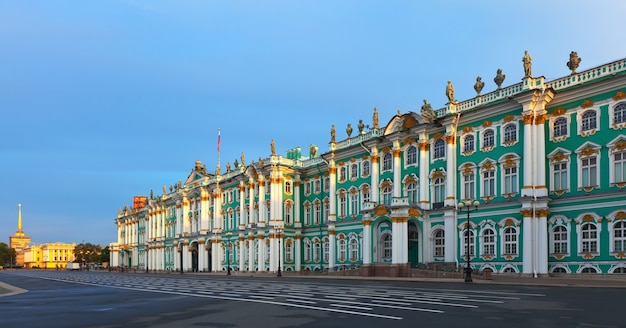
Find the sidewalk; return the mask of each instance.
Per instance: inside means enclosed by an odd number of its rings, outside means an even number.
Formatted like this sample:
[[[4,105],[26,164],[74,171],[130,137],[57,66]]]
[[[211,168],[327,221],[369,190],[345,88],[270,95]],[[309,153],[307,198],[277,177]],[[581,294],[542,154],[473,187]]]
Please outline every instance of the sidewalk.
[[[485,279],[481,276],[473,276],[473,284],[510,285],[537,286],[565,287],[608,288],[626,288],[626,275],[600,276],[583,274],[562,276],[544,276],[536,278],[504,274],[505,275],[493,274],[490,279]],[[317,274],[302,275],[294,272],[283,271],[282,275],[287,278],[308,279],[345,280],[395,281],[416,282],[457,283],[465,283],[463,278],[433,278],[411,277],[391,277],[369,276],[345,276],[339,275]],[[253,273],[232,271],[231,277],[242,277],[277,278],[276,273],[266,272],[255,272]],[[197,273],[184,273],[196,275],[227,276],[225,272],[212,273],[201,272]],[[181,274],[175,272],[171,274]]]

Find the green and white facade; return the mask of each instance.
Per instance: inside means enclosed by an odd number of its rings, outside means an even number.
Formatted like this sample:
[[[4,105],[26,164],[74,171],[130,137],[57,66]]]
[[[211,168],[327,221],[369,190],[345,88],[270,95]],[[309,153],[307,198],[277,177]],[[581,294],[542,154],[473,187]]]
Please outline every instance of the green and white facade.
[[[325,153],[312,146],[309,155],[303,157],[300,149],[293,149],[284,156],[273,154],[258,162],[211,173],[198,161],[185,181],[156,196],[151,194],[144,208],[123,208],[117,214],[118,241],[110,245],[112,266],[160,271],[223,271],[229,267],[240,271],[282,271],[353,270],[363,275],[406,276],[412,268],[440,265],[464,267],[468,248],[473,269],[543,275],[550,273],[626,273],[626,174],[626,59],[549,81],[542,77],[526,77],[519,83],[463,101],[451,101],[432,115],[425,113],[398,113],[385,126],[372,119],[371,128],[345,140],[331,141]],[[479,208],[468,215],[457,203],[478,200]]]

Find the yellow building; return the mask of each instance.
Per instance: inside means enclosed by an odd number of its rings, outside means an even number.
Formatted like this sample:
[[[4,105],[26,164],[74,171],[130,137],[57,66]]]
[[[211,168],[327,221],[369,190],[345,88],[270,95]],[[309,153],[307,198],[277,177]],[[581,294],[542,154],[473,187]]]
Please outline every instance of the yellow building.
[[[10,236],[10,248],[15,249],[16,253],[16,265],[24,265],[25,261],[24,256],[24,250],[27,248],[31,241],[31,238],[28,236],[26,236],[22,229],[22,221],[21,204],[18,204],[18,229],[14,235]]]
[[[76,243],[69,244],[57,242],[58,243],[49,243],[38,245],[32,245],[24,250],[23,254],[24,260],[24,266],[27,268],[57,269],[65,269],[68,262],[74,261],[74,250],[76,246]]]

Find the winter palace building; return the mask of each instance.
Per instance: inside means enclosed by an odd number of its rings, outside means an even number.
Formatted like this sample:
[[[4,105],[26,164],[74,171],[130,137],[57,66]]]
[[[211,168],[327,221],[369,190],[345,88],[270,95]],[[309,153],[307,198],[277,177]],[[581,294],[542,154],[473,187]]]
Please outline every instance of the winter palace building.
[[[385,124],[379,124],[377,109],[367,128],[361,121],[354,135],[348,126],[346,139],[338,140],[333,126],[328,151],[322,152],[312,145],[307,156],[298,147],[287,152],[286,156],[277,155],[273,141],[269,157],[247,164],[243,154],[240,162],[211,174],[199,160],[185,181],[163,190],[163,194],[137,198],[134,205],[117,211],[117,242],[111,244],[111,266],[159,271],[273,271],[325,271],[350,270],[361,275],[407,276],[413,268],[429,268],[436,264],[462,270],[469,256],[472,269],[535,275],[554,273],[626,273],[626,163],[626,58],[577,73],[579,56],[573,51],[567,64],[572,74],[550,81],[531,73],[531,62],[524,63],[525,76],[521,82],[501,88],[504,77],[498,69],[495,91],[481,94],[484,83],[477,77],[475,98],[457,102],[451,81],[446,91],[449,101],[444,108],[433,110],[425,99],[420,113],[399,113]],[[458,203],[471,204],[475,201],[480,205],[460,207]]]

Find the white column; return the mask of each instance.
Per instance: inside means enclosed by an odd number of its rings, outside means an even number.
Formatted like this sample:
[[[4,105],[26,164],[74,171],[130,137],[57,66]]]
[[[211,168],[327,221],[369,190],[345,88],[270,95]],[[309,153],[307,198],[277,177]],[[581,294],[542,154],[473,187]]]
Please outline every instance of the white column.
[[[546,214],[540,214],[539,218],[537,219],[538,223],[538,238],[537,242],[538,256],[538,274],[548,274],[548,255],[549,251],[548,240],[547,221]],[[545,213],[545,210],[541,212],[541,213]]]
[[[255,195],[254,191],[255,189],[254,182],[251,178],[248,183],[249,197],[249,211],[250,209],[249,218],[249,222],[250,224],[255,223],[254,211]]]
[[[337,192],[336,194],[337,184],[337,167],[336,169],[334,158],[329,161],[329,179],[330,183],[329,190],[329,216],[327,224],[327,228],[329,244],[329,252],[328,263],[329,269],[333,268],[336,262],[335,245],[335,226],[337,209],[336,206]],[[323,239],[322,242],[322,252],[320,255],[320,263],[323,263],[324,256]]]
[[[361,251],[363,264],[367,265],[372,263],[371,248],[371,219],[368,214],[365,214],[362,222],[363,224],[363,232],[362,247]]]
[[[445,206],[455,206],[456,204],[457,181],[456,158],[456,137],[454,134],[445,137],[447,147],[446,160],[446,168],[447,172],[446,181],[446,193]]]
[[[399,141],[394,141],[393,158],[393,197],[401,197],[401,188],[402,184],[401,173],[401,150],[399,147]]]
[[[246,267],[246,260],[245,262],[246,254],[246,247],[245,249],[246,241],[244,235],[240,235],[238,240],[239,250],[238,254],[239,256],[239,264],[238,266],[240,271],[245,271]]]
[[[293,187],[294,185],[294,218],[295,218],[294,222],[296,227],[301,227],[301,223],[300,210],[301,206],[300,197],[300,187],[301,183],[299,175],[295,175],[294,182]],[[295,254],[300,254],[299,252]]]
[[[240,184],[239,188],[240,202],[240,226],[247,227],[249,222],[248,223],[248,218],[246,208],[246,200],[245,202],[246,196],[246,189],[245,185],[243,181],[241,181]]]
[[[259,224],[265,224],[269,218],[266,218],[266,214],[265,191],[265,186],[266,182],[263,178],[263,176],[259,176],[259,191],[258,208]]]
[[[419,186],[420,206],[424,209],[430,209],[429,188],[430,181],[429,174],[429,145],[427,142],[423,142],[418,145],[420,150],[419,173]]]
[[[458,258],[457,249],[457,242],[456,244],[457,236],[457,221],[459,222],[463,220],[460,216],[455,222],[455,216],[459,214],[454,211],[444,211],[444,256],[445,262],[456,262]],[[463,253],[461,250],[461,254]]]
[[[248,250],[249,254],[248,259],[248,271],[253,272],[255,271],[255,254],[254,235],[253,237],[252,235],[248,237]]]
[[[206,271],[205,264],[205,258],[203,255],[205,252],[204,248],[205,244],[205,240],[199,240],[197,244],[197,248],[198,268],[198,272],[202,272]]]
[[[301,271],[302,261],[301,255],[302,251],[302,241],[301,236],[298,235],[294,240],[294,250],[295,254],[294,258],[295,262],[295,271]]]
[[[190,209],[189,202],[188,198],[185,196],[183,197],[182,208],[183,228],[183,232],[188,234],[191,230],[189,213]]]
[[[329,225],[329,227],[328,231],[329,243],[329,261],[328,265],[330,269],[334,268],[336,264],[336,237],[334,225],[333,224],[331,229]]]
[[[371,202],[378,203],[379,201],[379,176],[380,172],[379,167],[379,157],[377,148],[373,147],[371,153],[371,191],[370,196]]]
[[[533,237],[532,239],[533,230],[532,223],[533,219],[531,215],[524,215],[523,220],[522,226],[523,240],[523,249],[522,253],[523,259],[523,274],[531,274],[533,271]]]
[[[200,207],[200,231],[203,233],[209,233],[209,219],[210,221],[209,214],[209,193],[206,188],[201,188]]]
[[[257,265],[260,273],[265,271],[265,259],[266,247],[264,235],[260,235],[257,237],[258,249],[258,261]]]

